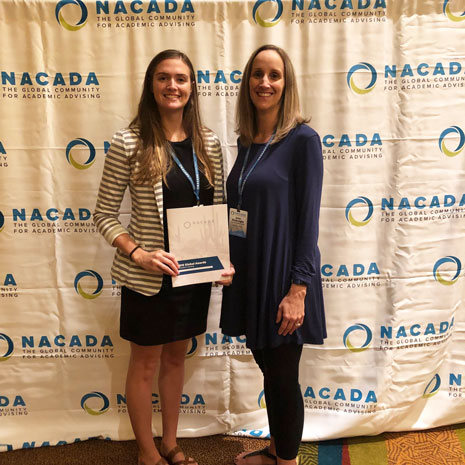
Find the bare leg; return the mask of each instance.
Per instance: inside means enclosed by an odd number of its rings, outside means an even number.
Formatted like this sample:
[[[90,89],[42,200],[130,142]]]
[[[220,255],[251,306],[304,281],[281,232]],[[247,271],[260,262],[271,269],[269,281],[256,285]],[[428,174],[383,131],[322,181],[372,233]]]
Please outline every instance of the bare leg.
[[[162,452],[166,453],[173,449],[176,445],[176,439],[181,398],[184,382],[184,364],[187,347],[189,340],[181,340],[164,345],[161,357],[161,362],[158,383],[162,408],[163,437],[162,438]],[[178,453],[172,460],[176,462],[185,458],[182,453]]]
[[[161,459],[160,455],[154,444],[152,432],[152,387],[153,381],[160,359],[161,352],[163,346],[141,346],[131,342],[131,353],[127,375],[126,384],[126,396],[129,415],[138,446],[139,450],[139,454],[138,465],[154,465]]]

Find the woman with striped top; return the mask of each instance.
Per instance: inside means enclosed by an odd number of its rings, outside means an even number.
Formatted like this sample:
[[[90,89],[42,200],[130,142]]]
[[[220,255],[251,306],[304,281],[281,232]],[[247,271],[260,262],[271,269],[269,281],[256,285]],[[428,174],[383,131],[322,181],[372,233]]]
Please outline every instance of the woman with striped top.
[[[195,465],[197,461],[186,457],[176,443],[179,408],[183,385],[185,355],[190,338],[205,332],[211,285],[207,283],[173,288],[171,284],[171,276],[177,276],[179,267],[175,257],[169,253],[166,214],[167,209],[222,203],[224,199],[222,155],[220,143],[216,135],[201,124],[193,66],[185,54],[175,50],[165,50],[154,57],[147,68],[137,114],[127,129],[120,130],[114,136],[106,158],[94,216],[96,226],[107,242],[117,248],[112,268],[112,276],[122,287],[120,326],[120,337],[130,341],[131,352],[126,382],[127,405],[132,425],[139,449],[138,465]],[[152,435],[152,381],[159,366],[158,384],[162,411],[163,434],[159,452],[155,446]],[[129,185],[132,204],[129,225],[125,229],[118,219],[124,192]],[[230,284],[234,270],[230,268],[219,283],[225,285]]]

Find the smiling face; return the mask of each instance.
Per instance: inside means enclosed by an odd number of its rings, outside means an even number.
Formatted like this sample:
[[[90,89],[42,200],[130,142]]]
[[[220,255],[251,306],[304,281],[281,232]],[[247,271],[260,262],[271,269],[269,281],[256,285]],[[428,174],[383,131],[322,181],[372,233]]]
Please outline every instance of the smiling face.
[[[284,64],[279,54],[274,50],[262,50],[255,58],[253,62],[249,82],[249,91],[252,102],[257,112],[261,112],[278,111],[285,84],[284,71]]]
[[[192,84],[189,67],[179,58],[170,58],[162,61],[158,64],[154,72],[153,79],[153,94],[156,102],[161,113],[176,111],[182,111],[189,100],[192,90]]]

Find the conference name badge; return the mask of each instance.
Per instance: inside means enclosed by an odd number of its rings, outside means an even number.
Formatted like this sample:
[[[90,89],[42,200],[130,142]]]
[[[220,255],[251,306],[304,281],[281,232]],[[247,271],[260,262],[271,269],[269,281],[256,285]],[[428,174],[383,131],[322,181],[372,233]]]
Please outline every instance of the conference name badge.
[[[229,223],[229,234],[238,237],[245,238],[247,233],[247,221],[248,215],[247,211],[243,210],[239,210],[235,208],[230,208]]]

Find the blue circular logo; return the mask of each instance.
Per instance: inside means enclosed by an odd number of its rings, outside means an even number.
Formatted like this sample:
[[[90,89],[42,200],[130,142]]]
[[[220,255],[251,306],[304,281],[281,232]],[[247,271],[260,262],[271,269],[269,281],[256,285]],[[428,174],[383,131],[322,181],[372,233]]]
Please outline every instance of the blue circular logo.
[[[435,264],[433,268],[433,275],[435,280],[444,285],[451,285],[455,283],[459,278],[461,271],[461,261],[457,257],[453,256],[448,256],[438,260]],[[440,274],[439,268],[446,263],[452,263],[456,269],[454,275],[451,279],[447,279]]]
[[[89,414],[94,416],[101,415],[107,412],[109,408],[110,403],[108,397],[102,393],[97,391],[92,392],[87,394],[82,397],[81,402],[81,407]],[[94,398],[99,399],[102,403],[101,408],[97,410],[88,406],[87,401]]]
[[[258,404],[259,408],[264,409],[266,409],[266,404],[264,390],[262,390],[258,397]]]
[[[77,169],[82,170],[87,169],[91,167],[95,161],[95,157],[96,151],[92,143],[84,138],[77,138],[72,141],[67,145],[66,150],[66,158],[69,164],[70,164]],[[77,146],[84,146],[89,150],[89,154],[88,158],[86,162],[82,163],[77,162],[73,157],[72,153],[72,149]]]
[[[4,228],[5,222],[3,213],[0,210],[0,231],[1,233]]]
[[[442,153],[449,157],[453,157],[459,154],[463,149],[465,145],[465,133],[460,127],[456,126],[451,126],[442,132],[439,138],[439,147]],[[445,137],[450,134],[455,134],[459,137],[459,142],[454,150],[449,150],[446,145]]]
[[[0,353],[0,362],[8,360],[11,356],[13,352],[14,348],[14,345],[12,339],[4,333],[0,333],[0,341],[5,341],[7,345],[6,351],[5,351],[2,356]]]
[[[375,86],[377,78],[377,73],[375,68],[370,64],[365,62],[361,62],[352,66],[349,71],[347,75],[347,83],[350,89],[354,92],[361,95],[366,94],[371,91],[372,91]],[[360,71],[365,72],[369,72],[371,75],[371,80],[367,86],[363,88],[356,85],[353,74]]]
[[[281,16],[283,12],[283,5],[282,0],[257,0],[254,5],[252,15],[253,13],[253,18],[256,23],[263,27],[271,27],[276,25],[280,20]],[[266,3],[276,3],[278,7],[275,17],[272,19],[264,19],[260,16],[259,11],[260,7]]]
[[[353,325],[346,329],[343,336],[343,340],[344,346],[353,352],[360,352],[366,350],[369,346],[372,340],[372,333],[371,329],[367,326],[360,323],[358,323]],[[361,331],[365,333],[365,342],[359,347],[354,346],[351,342],[349,338],[350,334],[356,331]]]
[[[441,383],[441,379],[439,375],[440,374],[435,374],[434,376],[427,385],[425,389],[423,394],[423,398],[428,398],[433,396],[439,392],[439,390]]]
[[[61,26],[70,31],[76,31],[84,27],[87,21],[88,13],[87,8],[84,3],[80,0],[62,0],[57,3],[55,10],[55,15],[58,22]],[[61,11],[66,5],[76,5],[80,8],[81,12],[81,17],[79,21],[75,24],[69,24],[64,18]]]
[[[347,204],[345,211],[345,216],[348,222],[353,225],[358,227],[365,226],[371,220],[373,213],[374,208],[371,200],[366,197],[361,196],[354,199]],[[356,220],[353,216],[351,210],[354,206],[359,206],[362,205],[369,208],[365,217],[362,221]]]
[[[452,12],[450,6],[450,0],[444,0],[443,7],[443,12],[446,16],[446,17],[452,21],[456,22],[460,22],[465,20],[465,11],[460,15],[458,16],[453,13]]]
[[[92,270],[86,270],[77,274],[74,281],[74,287],[76,292],[80,295],[86,299],[94,299],[98,297],[102,293],[103,289],[103,280],[101,276],[96,272]],[[81,286],[80,282],[83,277],[93,277],[96,281],[96,289],[90,294],[84,291]]]
[[[197,338],[195,336],[191,338],[191,345],[188,349],[186,354],[186,358],[190,358],[194,356],[197,350],[198,346]]]

